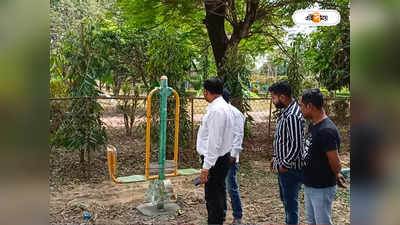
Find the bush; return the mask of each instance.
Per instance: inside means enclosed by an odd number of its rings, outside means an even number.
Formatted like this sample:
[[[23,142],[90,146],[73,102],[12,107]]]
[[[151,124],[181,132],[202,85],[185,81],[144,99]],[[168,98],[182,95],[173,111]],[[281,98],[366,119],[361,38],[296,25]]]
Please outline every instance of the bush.
[[[245,90],[244,92],[244,96],[248,97],[249,98],[259,98],[259,95],[256,93],[252,91],[249,91]]]
[[[69,106],[70,101],[66,100],[58,100],[60,101],[51,100],[49,103],[50,110],[49,113],[50,121],[49,128],[51,137],[57,130],[59,128],[65,117],[65,114]],[[61,80],[55,79],[51,79],[50,82],[50,98],[66,97],[68,95],[67,92],[68,86]],[[52,138],[49,140],[53,140]]]
[[[330,95],[329,91],[325,88],[320,88],[320,90],[325,98],[330,97]]]
[[[188,96],[191,97],[196,97],[197,95],[197,91],[195,90],[187,90],[185,91]]]
[[[336,124],[340,125],[344,125],[349,122],[349,105],[348,101],[343,99],[344,100],[335,100],[332,104],[332,110],[334,114],[334,120]]]
[[[192,79],[189,81],[192,86],[195,90],[198,90],[202,88],[202,81],[198,79]]]
[[[58,79],[51,79],[50,82],[50,87],[49,85],[50,93],[50,98],[65,97],[69,94],[67,94],[68,87],[62,80]]]
[[[52,143],[50,143],[56,147],[64,147],[70,150],[80,150],[80,162],[83,166],[85,162],[85,152],[86,150],[88,166],[90,163],[90,151],[104,150],[107,143],[107,137],[104,125],[100,118],[103,111],[102,107],[93,97],[99,96],[100,92],[98,88],[94,77],[89,74],[82,74],[74,77],[74,81],[76,85],[68,89],[68,92],[73,96],[90,96],[90,98],[76,98],[72,100],[67,109],[61,124],[55,132],[51,139]]]
[[[327,98],[324,93],[324,105],[323,107],[327,116],[331,117],[332,115],[331,116],[332,112],[331,105],[331,100],[328,101],[326,98]]]
[[[306,79],[303,79],[302,84],[302,89],[303,91],[309,89],[318,87],[318,83],[314,80],[308,78],[304,78]]]

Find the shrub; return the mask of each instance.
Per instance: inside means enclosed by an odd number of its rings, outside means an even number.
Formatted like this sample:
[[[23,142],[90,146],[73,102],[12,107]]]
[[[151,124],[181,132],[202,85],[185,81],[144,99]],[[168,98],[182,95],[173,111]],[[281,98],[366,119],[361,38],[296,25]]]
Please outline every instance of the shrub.
[[[50,82],[50,87],[49,85],[50,93],[50,98],[65,97],[69,94],[67,94],[68,86],[60,79],[51,79]]]
[[[185,93],[190,97],[196,97],[198,92],[199,91],[193,90],[186,90]]]
[[[57,130],[59,128],[65,117],[65,112],[66,112],[69,105],[70,101],[66,100],[51,100],[49,103],[49,116],[50,121],[49,128],[51,137],[50,140],[53,140],[52,136]],[[68,86],[61,80],[55,79],[51,79],[50,82],[50,98],[65,97],[67,96],[67,92]]]
[[[345,125],[348,121],[349,123],[349,105],[348,101],[344,99],[339,99],[341,100],[335,100],[332,104],[332,110],[334,114],[333,120],[334,119],[336,124],[341,125]]]
[[[195,90],[198,90],[202,88],[202,81],[198,79],[192,79],[189,81],[192,86]]]

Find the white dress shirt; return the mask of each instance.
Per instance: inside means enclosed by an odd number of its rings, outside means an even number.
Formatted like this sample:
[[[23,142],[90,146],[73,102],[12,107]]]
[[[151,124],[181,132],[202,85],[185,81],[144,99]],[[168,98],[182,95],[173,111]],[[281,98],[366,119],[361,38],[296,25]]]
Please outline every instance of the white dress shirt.
[[[233,141],[231,153],[231,157],[235,157],[236,159],[236,163],[240,162],[239,161],[239,153],[241,152],[242,148],[242,144],[244,135],[244,131],[245,117],[237,108],[230,104],[228,104],[232,112],[234,118],[233,133]]]
[[[209,169],[214,166],[218,158],[230,152],[232,148],[233,138],[233,115],[232,111],[230,107],[221,96],[212,101],[208,106],[206,114],[203,116],[198,133],[197,137],[197,141],[196,148],[199,154],[204,156],[204,162],[202,166],[203,169]]]

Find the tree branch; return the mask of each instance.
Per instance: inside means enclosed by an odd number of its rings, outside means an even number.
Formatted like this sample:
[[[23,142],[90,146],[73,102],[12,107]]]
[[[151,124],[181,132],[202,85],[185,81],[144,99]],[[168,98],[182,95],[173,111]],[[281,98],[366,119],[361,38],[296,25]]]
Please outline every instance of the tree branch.
[[[225,10],[224,13],[219,13],[215,11],[221,7],[225,7],[226,5],[225,0],[204,0],[205,4],[211,6],[209,5],[214,5],[214,7],[206,7],[206,12],[208,12],[214,15],[218,16],[225,17]],[[218,3],[220,4],[217,4]]]
[[[236,0],[228,0],[228,9],[229,9],[232,16],[233,22],[236,24],[238,24],[238,19],[236,10],[235,1]]]
[[[292,60],[294,61],[296,60],[292,57],[293,56],[289,54],[287,50],[283,45],[281,41],[276,38],[275,36],[268,32],[263,32],[263,34],[267,35],[267,36],[272,38],[282,52]]]

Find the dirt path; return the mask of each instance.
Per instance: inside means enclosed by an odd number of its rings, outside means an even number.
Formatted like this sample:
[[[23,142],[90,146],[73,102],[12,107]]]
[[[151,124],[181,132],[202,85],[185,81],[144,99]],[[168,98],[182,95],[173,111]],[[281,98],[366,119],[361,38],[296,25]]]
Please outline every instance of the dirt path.
[[[151,217],[144,216],[135,208],[140,204],[145,203],[144,196],[148,186],[147,182],[123,185],[117,185],[108,180],[107,161],[105,152],[99,152],[93,155],[90,178],[81,175],[81,169],[79,163],[79,155],[75,152],[57,149],[50,154],[49,176],[50,190],[49,215],[50,224],[157,224],[163,225],[184,224],[201,224],[205,222],[207,215],[204,197],[204,190],[202,186],[197,187],[193,185],[194,176],[172,178],[173,187],[183,211],[182,215]],[[276,175],[270,172],[268,168],[268,162],[271,157],[272,138],[267,135],[267,124],[263,113],[255,113],[257,123],[251,128],[252,137],[246,138],[243,144],[244,150],[240,157],[241,163],[238,176],[243,208],[243,223],[248,224],[284,224],[284,211],[279,195]],[[144,173],[144,136],[137,132],[131,137],[125,137],[122,117],[118,116],[115,111],[109,111],[103,119],[107,126],[110,143],[118,148],[118,176]],[[350,224],[349,190],[340,189],[334,201],[333,212],[333,221],[335,225]],[[181,168],[191,167],[198,168],[197,158],[193,156],[193,149],[182,149],[179,158]],[[348,129],[342,133],[343,141],[341,156],[345,166],[350,166],[349,139]],[[304,197],[301,193],[300,202],[300,222],[305,224],[304,213]],[[228,210],[226,224],[232,221],[232,213],[229,205]],[[89,212],[93,218],[88,221],[84,221],[83,212]]]
[[[174,191],[178,196],[178,202],[183,208],[183,215],[152,217],[143,216],[135,209],[138,205],[145,202],[144,198],[144,194],[148,186],[148,182],[123,185],[118,185],[108,181],[97,184],[67,185],[55,192],[51,192],[50,203],[50,224],[65,223],[81,224],[86,222],[82,216],[83,212],[89,212],[94,218],[85,224],[162,224],[166,225],[179,224],[200,224],[204,222],[207,215],[205,204],[203,187],[194,187],[193,182],[195,176],[181,177],[171,178],[174,187]],[[282,224],[284,221],[284,211],[279,196],[277,181],[275,175],[267,171],[267,163],[263,161],[254,161],[239,170],[239,183],[241,191],[244,217],[243,222],[250,224]],[[350,224],[349,219],[350,212],[348,202],[343,196],[344,192],[340,191],[335,200],[333,210],[333,218],[334,224]],[[300,208],[301,223],[305,223],[304,216],[304,197],[301,193]],[[231,210],[229,206],[225,225],[232,221]]]

